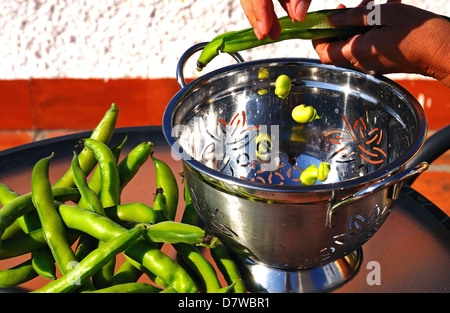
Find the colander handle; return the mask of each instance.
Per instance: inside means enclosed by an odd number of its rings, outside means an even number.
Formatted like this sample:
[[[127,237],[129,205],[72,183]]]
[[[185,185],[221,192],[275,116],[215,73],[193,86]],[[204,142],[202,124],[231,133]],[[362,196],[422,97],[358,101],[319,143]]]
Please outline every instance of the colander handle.
[[[208,43],[209,42],[202,42],[204,43],[199,43],[186,50],[180,58],[178,63],[177,68],[176,74],[178,83],[181,88],[184,88],[187,84],[184,77],[184,73],[183,73],[185,65],[188,59],[195,53],[203,49]],[[236,62],[241,63],[245,62],[245,61],[239,53],[235,52],[233,53],[229,53],[227,54],[231,55]]]
[[[352,195],[335,202],[331,200],[328,208],[327,215],[327,219],[326,223],[328,227],[332,228],[332,224],[331,221],[333,214],[341,208],[350,204],[354,202],[381,190],[400,183],[408,179],[425,171],[429,166],[427,162],[422,162],[411,168],[405,170],[383,179],[356,193]],[[394,191],[394,195],[393,198],[395,199],[398,192]]]

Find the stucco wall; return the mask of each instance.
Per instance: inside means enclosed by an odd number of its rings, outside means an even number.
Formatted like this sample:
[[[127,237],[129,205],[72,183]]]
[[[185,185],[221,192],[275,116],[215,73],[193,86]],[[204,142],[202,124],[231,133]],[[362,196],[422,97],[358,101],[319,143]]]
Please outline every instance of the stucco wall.
[[[91,0],[1,0],[0,5],[0,43],[0,79],[55,78],[151,78],[174,77],[176,65],[181,54],[188,48],[196,43],[210,40],[218,34],[226,31],[243,29],[249,26],[238,0],[223,0],[219,1],[203,0],[130,0],[126,1],[110,0],[95,1]],[[309,41],[295,40],[245,51],[241,54],[247,60],[275,57],[291,56],[316,58],[317,56]],[[446,0],[408,1],[404,2],[441,14],[450,15],[450,3]],[[339,2],[328,0],[312,1],[310,11],[328,8],[334,8]],[[186,64],[185,76],[192,77],[196,75],[194,62]],[[209,67],[228,65],[234,61],[226,57],[222,57]],[[355,6],[361,1],[345,0],[340,2],[349,6]],[[285,15],[280,6],[275,4],[280,16]]]

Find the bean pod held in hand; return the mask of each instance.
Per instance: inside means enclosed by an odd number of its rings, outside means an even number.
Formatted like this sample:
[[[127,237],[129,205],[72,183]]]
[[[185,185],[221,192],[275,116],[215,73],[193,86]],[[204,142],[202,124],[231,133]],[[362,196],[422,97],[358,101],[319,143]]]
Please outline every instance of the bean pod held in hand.
[[[369,26],[348,27],[336,28],[331,26],[327,21],[327,17],[333,14],[339,13],[349,8],[341,9],[323,10],[308,13],[304,22],[292,22],[289,16],[278,18],[281,26],[281,34],[277,39],[273,40],[268,37],[259,41],[255,34],[253,28],[250,28],[239,31],[232,31],[219,35],[206,45],[199,57],[197,63],[197,68],[199,71],[203,68],[214,58],[220,53],[231,53],[240,51],[289,39],[320,39],[342,37],[348,37],[357,34],[363,33],[369,30]]]

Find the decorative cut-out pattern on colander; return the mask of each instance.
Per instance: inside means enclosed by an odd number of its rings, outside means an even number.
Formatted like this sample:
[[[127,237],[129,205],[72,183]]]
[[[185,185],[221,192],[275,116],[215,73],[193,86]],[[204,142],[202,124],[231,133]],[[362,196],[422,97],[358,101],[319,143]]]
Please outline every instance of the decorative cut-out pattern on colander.
[[[330,141],[330,142],[339,146],[339,149],[335,151],[334,156],[338,155],[340,153],[345,154],[346,158],[351,160],[354,156],[358,155],[364,160],[372,164],[381,164],[386,160],[387,156],[386,152],[381,147],[382,140],[384,136],[383,130],[381,128],[377,127],[369,129],[362,118],[357,119],[351,128],[350,124],[345,115],[342,115],[347,129],[345,130],[338,129],[327,131],[322,135]],[[347,143],[354,143],[353,148]]]
[[[206,218],[205,222],[211,227],[213,231],[218,232],[229,237],[238,237],[238,235],[229,227],[220,222],[216,217],[217,214],[220,214],[218,207],[213,211],[208,206],[204,197],[198,197],[194,189],[190,187],[190,194],[196,209],[203,218]]]
[[[318,264],[327,264],[336,254],[340,255],[344,251],[349,251],[356,250],[363,243],[370,239],[383,223],[391,211],[392,203],[390,199],[382,209],[377,203],[370,212],[366,215],[360,213],[358,214],[351,215],[348,220],[348,231],[337,235],[333,236],[334,245],[322,249],[318,251],[316,256],[303,259],[299,262],[300,266],[307,268],[311,265]]]
[[[259,126],[247,126],[245,113],[243,110],[242,112],[235,114],[229,123],[221,118],[218,119],[215,135],[215,142],[214,147],[211,147],[210,155],[215,155],[214,163],[212,168],[221,172],[225,172],[231,176],[246,178],[246,176],[237,174],[241,172],[240,169],[250,167],[255,160],[248,148],[251,142],[255,140]],[[209,160],[203,158],[202,161],[204,162]]]
[[[364,216],[360,214],[351,215],[348,222],[348,232],[337,235],[333,237],[336,244],[342,246],[346,246],[360,243],[362,238],[367,238],[367,240],[376,232],[381,224],[385,219],[390,211],[388,208],[390,208],[390,200],[383,209],[377,204],[367,216]]]

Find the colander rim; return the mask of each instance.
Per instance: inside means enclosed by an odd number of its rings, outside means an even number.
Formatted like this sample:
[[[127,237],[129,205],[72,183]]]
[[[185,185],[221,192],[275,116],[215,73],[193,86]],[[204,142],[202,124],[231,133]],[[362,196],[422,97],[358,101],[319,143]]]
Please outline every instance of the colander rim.
[[[415,97],[407,90],[399,84],[385,76],[380,74],[370,75],[358,70],[346,68],[327,64],[323,64],[319,59],[295,58],[285,57],[287,58],[271,58],[244,62],[223,67],[205,74],[193,80],[177,92],[169,102],[164,112],[162,126],[163,134],[171,149],[179,158],[193,169],[217,181],[239,187],[270,192],[294,193],[309,192],[328,192],[332,190],[344,190],[370,184],[375,181],[380,181],[383,177],[397,172],[406,166],[406,165],[418,152],[424,143],[427,131],[427,122],[425,113],[423,108]],[[323,68],[327,68],[349,72],[363,76],[366,78],[385,84],[394,89],[404,97],[409,107],[413,111],[417,124],[417,132],[407,152],[386,166],[363,176],[353,178],[338,182],[320,184],[305,186],[307,185],[283,185],[267,184],[259,182],[240,179],[217,171],[208,167],[200,162],[192,158],[185,160],[179,152],[174,150],[173,147],[176,141],[171,135],[172,131],[172,114],[177,104],[183,96],[187,94],[190,89],[207,80],[215,76],[229,71],[233,71],[243,67],[249,67],[262,64],[264,63],[271,64],[291,64],[293,63],[319,66]]]

